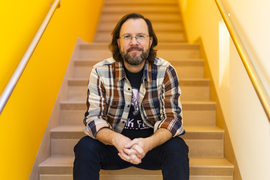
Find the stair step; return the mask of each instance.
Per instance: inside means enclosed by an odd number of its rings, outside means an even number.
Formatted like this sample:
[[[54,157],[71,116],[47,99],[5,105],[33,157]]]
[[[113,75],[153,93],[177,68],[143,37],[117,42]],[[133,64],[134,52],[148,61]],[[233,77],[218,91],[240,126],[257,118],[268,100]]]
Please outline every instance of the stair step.
[[[194,100],[201,101],[205,101],[209,100],[209,88],[210,80],[208,79],[179,79],[179,83],[181,90],[182,94],[181,95],[181,100],[184,101],[196,101]],[[86,98],[87,92],[88,86],[87,88],[88,80],[89,79],[84,79],[80,78],[82,79],[68,79],[68,86],[67,99],[70,100],[74,100],[76,101],[81,100],[85,100]]]
[[[216,102],[206,101],[182,101],[183,110],[184,108],[186,112],[187,111],[194,111],[198,110],[205,111],[215,111],[216,109]],[[85,108],[85,102],[83,101],[62,101],[60,102],[61,110],[84,110]]]
[[[177,60],[190,58],[193,59],[199,59],[199,46],[194,44],[180,43],[172,43],[171,45],[168,43],[160,43],[157,47],[158,51],[157,52],[157,56],[161,57],[161,58],[174,61]],[[98,59],[102,60],[108,58],[112,56],[112,54],[109,49],[108,46],[109,43],[95,43],[91,44],[84,44],[80,45],[80,54],[78,58],[84,58]]]
[[[183,115],[183,121],[185,126],[216,126],[216,103],[214,102],[203,101],[199,102],[195,101],[182,101]],[[81,125],[82,122],[84,118],[84,114],[86,110],[86,102],[84,101],[63,101],[60,103],[61,111],[61,123],[64,125]]]
[[[185,126],[184,129],[186,130],[186,134],[182,136],[181,137],[186,140],[187,139],[213,139],[211,140],[218,139],[223,139],[223,134],[224,130],[218,127],[214,126]],[[79,139],[86,135],[83,132],[83,130],[84,126],[82,122],[81,125],[61,125],[56,127],[51,130],[51,138],[56,139]]]
[[[201,156],[206,157],[223,157],[223,130],[217,127],[185,127],[186,134],[182,136],[185,141],[189,147],[190,150],[189,155],[192,157],[197,157]],[[84,125],[72,126],[65,126],[61,125],[51,130],[51,151],[52,155],[73,155],[73,148],[79,140],[81,138],[86,135],[83,132]]]
[[[111,1],[106,1],[104,2],[104,6],[111,5],[130,5],[128,6],[135,5],[158,5],[156,4],[161,5],[178,5],[178,4],[177,0],[165,0],[167,1],[161,0],[146,0],[148,1],[142,0],[131,1],[121,0],[109,0]]]
[[[199,51],[199,47],[201,47],[197,44],[191,44],[184,42],[174,42],[168,43],[164,42],[160,42],[159,44],[158,42],[157,49],[160,50],[184,50],[194,50]],[[79,45],[81,50],[106,50],[108,49],[108,45],[107,43],[97,42],[93,42],[91,43],[82,43]]]
[[[179,22],[153,22],[152,25],[155,32],[163,31],[164,32],[183,32],[184,30],[184,25]],[[98,26],[97,30],[100,32],[107,32],[108,34],[112,34],[111,33],[115,27],[117,23],[116,21],[111,21],[109,22],[104,22],[98,25]]]
[[[174,12],[175,13],[179,13],[179,6],[178,6],[175,4],[170,5],[169,3],[168,5],[162,4],[153,4],[137,5],[135,4],[131,6],[128,4],[120,4],[122,5],[117,4],[115,5],[109,5],[103,6],[102,11],[102,12],[107,13],[120,13],[118,12],[125,13],[129,13],[134,12],[139,13],[143,13],[147,12],[147,13],[151,12],[158,13],[170,13]]]
[[[144,17],[150,19],[152,23],[157,22],[163,21],[170,22],[176,21],[178,22],[182,22],[182,18],[179,13],[169,13],[171,12],[165,13],[159,13],[151,12],[153,13],[147,12],[142,13],[142,14]],[[116,12],[118,13],[102,13],[102,14],[99,20],[99,24],[103,23],[104,22],[117,22],[127,13]],[[126,2],[128,2],[127,0]]]
[[[227,180],[233,180],[228,178],[233,176],[233,167],[225,158],[219,157],[221,158],[209,157],[190,157],[190,171],[191,179],[198,180],[205,180],[202,178],[209,177],[213,178],[216,177],[222,179],[223,177]],[[41,180],[48,180],[48,176],[53,180],[59,176],[60,178],[57,180],[66,180],[70,179],[70,175],[72,177],[74,156],[52,156],[40,164],[39,168],[41,176]],[[138,178],[141,180],[152,180],[162,179],[161,171],[144,170],[132,167],[126,169],[120,170],[108,171],[110,170],[101,170],[100,175],[100,180],[126,180],[127,178],[130,180],[138,180]]]
[[[204,72],[204,61],[202,60],[197,59],[191,60],[192,59],[172,60],[167,60],[173,65],[177,72],[179,78],[203,78]],[[90,72],[92,69],[94,64],[95,64],[101,61],[102,60],[90,59],[76,59],[74,62],[74,78],[89,78]]]

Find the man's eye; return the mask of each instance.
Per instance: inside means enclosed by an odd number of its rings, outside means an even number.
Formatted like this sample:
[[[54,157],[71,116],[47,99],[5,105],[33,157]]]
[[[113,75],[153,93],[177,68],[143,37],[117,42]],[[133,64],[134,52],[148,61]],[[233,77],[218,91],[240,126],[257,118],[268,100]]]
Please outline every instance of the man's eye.
[[[142,35],[137,35],[138,40],[139,39],[142,39],[146,36]]]
[[[131,36],[130,35],[126,35],[122,37],[125,39],[131,39]]]

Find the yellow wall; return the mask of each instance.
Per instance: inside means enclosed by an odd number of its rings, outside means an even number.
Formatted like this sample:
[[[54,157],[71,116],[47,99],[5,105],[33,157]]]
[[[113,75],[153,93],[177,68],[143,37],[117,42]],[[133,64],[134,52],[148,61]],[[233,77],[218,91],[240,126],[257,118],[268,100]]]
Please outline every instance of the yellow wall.
[[[36,50],[26,68],[13,93],[0,117],[0,179],[13,179],[19,180],[28,179],[34,162],[55,101],[71,55],[77,38],[79,37],[88,42],[92,41],[102,5],[103,0],[82,0],[78,1],[70,0],[62,0],[61,4],[61,8],[57,9]],[[23,1],[5,1],[1,2],[0,11],[0,74],[0,91],[1,93],[20,60],[34,35],[47,13],[53,0],[45,0],[41,1],[31,0]]]
[[[220,14],[214,0],[178,0],[181,7],[188,40],[189,42],[193,43],[201,41],[204,46],[205,53],[213,79],[214,86],[216,90],[224,116],[239,168],[240,174],[244,180],[262,179],[263,180],[270,179],[270,133],[270,129],[269,122],[248,77],[246,72],[233,43],[229,37],[227,38],[221,25],[222,23]],[[252,50],[258,58],[256,64],[263,67],[261,71],[265,76],[267,85],[267,79],[270,79],[269,70],[266,74],[265,69],[269,68],[269,46],[264,46],[268,44],[270,36],[269,31],[270,25],[266,23],[270,17],[269,8],[270,2],[262,0],[255,1],[251,0],[241,0],[237,1],[231,0],[227,0],[225,5],[231,14],[231,18],[239,30],[239,33],[245,37]]]

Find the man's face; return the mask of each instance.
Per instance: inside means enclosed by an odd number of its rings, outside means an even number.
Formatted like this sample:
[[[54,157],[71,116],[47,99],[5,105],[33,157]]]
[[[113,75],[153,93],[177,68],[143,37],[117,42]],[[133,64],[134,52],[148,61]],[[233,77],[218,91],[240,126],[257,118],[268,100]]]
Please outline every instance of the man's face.
[[[152,38],[149,37],[148,31],[148,27],[146,23],[143,19],[128,19],[122,26],[120,32],[120,37],[117,42],[122,56],[124,60],[124,62],[128,63],[130,65],[134,65],[134,66],[142,64],[147,59],[149,52],[150,47],[152,43]]]

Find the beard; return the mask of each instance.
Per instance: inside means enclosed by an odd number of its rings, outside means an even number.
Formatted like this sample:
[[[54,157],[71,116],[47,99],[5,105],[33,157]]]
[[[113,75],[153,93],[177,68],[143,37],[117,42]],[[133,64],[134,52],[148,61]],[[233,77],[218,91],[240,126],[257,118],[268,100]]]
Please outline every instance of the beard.
[[[149,50],[148,48],[145,52],[142,48],[136,47],[133,47],[129,48],[126,52],[126,53],[122,51],[121,50],[121,55],[125,62],[126,61],[128,64],[133,65],[140,65],[142,63],[148,58],[149,54]],[[141,51],[142,51],[142,54],[139,56],[135,55],[138,53],[136,52],[135,52],[130,55],[129,52],[134,49]]]

